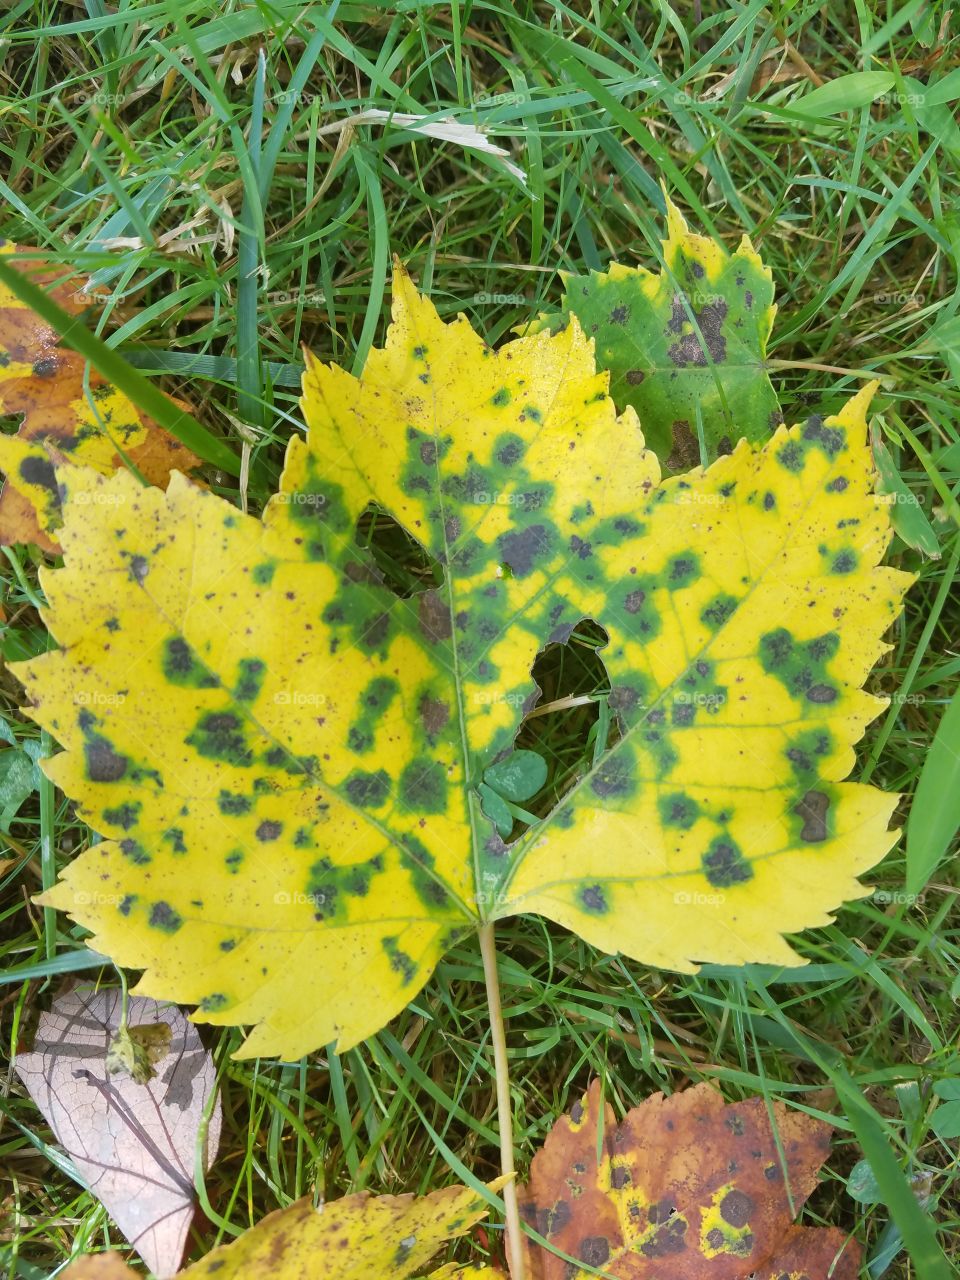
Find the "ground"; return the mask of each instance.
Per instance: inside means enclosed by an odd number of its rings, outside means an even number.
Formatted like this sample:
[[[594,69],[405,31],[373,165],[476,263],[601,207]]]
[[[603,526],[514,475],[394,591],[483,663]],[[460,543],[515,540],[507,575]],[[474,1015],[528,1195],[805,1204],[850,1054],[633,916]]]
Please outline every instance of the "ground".
[[[383,333],[391,253],[398,255],[445,316],[463,311],[492,344],[562,297],[558,271],[651,264],[663,220],[661,179],[694,226],[734,247],[746,230],[773,271],[779,312],[770,346],[772,376],[788,423],[834,407],[868,375],[882,378],[882,429],[901,476],[940,535],[939,560],[895,541],[889,560],[919,576],[869,687],[894,699],[861,742],[855,776],[910,798],[960,667],[956,523],[960,460],[959,204],[960,134],[948,104],[960,94],[957,20],[943,6],[819,3],[726,8],[643,3],[366,5],[136,3],[119,17],[102,4],[41,3],[8,6],[4,26],[2,234],[99,275],[103,337],[193,405],[214,434],[256,440],[259,459],[274,465],[295,426],[300,344],[356,370]],[[541,920],[511,920],[497,930],[521,1170],[552,1123],[599,1074],[616,1109],[655,1091],[710,1079],[732,1099],[758,1093],[836,1116],[835,1149],[806,1218],[843,1225],[864,1243],[872,1277],[919,1277],[885,1206],[852,1199],[845,1181],[863,1154],[829,1070],[839,1060],[862,1091],[903,1175],[889,1195],[909,1204],[910,1187],[933,1203],[947,1253],[959,1260],[956,1144],[931,1128],[933,1084],[957,1078],[958,877],[948,861],[916,899],[905,894],[902,845],[872,878],[879,890],[798,942],[813,966],[772,986],[754,969],[675,976],[610,957]],[[201,1198],[191,1257],[318,1185],[328,1198],[353,1190],[422,1191],[467,1169],[483,1180],[496,1174],[495,1104],[480,955],[470,939],[449,954],[424,992],[383,1032],[339,1059],[316,1054],[298,1064],[231,1061],[238,1031],[204,1031],[222,1073],[225,1136]],[[0,940],[6,966],[31,966],[30,980],[2,988],[3,1041],[10,1052],[28,1012],[50,997],[51,977],[84,957],[76,929],[30,905],[29,898],[89,837],[67,802],[44,783],[13,823],[3,871]],[[99,1204],[47,1159],[48,1130],[7,1076],[1,1158],[13,1180],[1,1249],[10,1275],[35,1280],[78,1252],[117,1241]],[[34,606],[39,555],[17,547],[2,561],[3,657],[17,658],[46,645]],[[860,70],[892,73],[873,103],[803,113],[800,90]],[[443,114],[486,127],[506,158],[414,133],[384,118],[396,113]],[[544,676],[559,692],[582,691],[597,679],[588,635]],[[586,725],[575,713],[546,727],[552,751],[576,760]],[[0,672],[3,714],[20,742],[39,733],[18,714],[18,682]],[[213,488],[239,501],[237,482],[210,472]],[[254,148],[249,127],[259,111],[272,126]]]

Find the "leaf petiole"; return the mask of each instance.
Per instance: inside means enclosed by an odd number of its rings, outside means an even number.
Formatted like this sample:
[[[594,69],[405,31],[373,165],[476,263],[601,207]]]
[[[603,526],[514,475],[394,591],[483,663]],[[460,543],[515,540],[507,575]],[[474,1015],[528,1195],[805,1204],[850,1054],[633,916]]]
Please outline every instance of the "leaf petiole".
[[[509,1179],[503,1187],[506,1235],[506,1250],[511,1280],[527,1280],[527,1276],[522,1245],[522,1233],[515,1177],[513,1133],[508,1060],[497,970],[494,924],[490,922],[483,925],[478,932],[483,965],[493,1048],[502,1175]]]

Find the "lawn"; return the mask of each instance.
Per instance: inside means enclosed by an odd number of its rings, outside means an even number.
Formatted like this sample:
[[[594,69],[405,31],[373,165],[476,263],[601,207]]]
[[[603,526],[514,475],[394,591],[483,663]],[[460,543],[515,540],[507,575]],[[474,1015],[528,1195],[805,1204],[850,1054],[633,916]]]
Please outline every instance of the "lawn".
[[[893,825],[901,826],[960,670],[960,313],[960,127],[960,32],[955,13],[938,3],[705,4],[587,3],[322,4],[138,0],[118,6],[11,1],[2,19],[0,234],[93,277],[99,337],[168,392],[189,401],[202,426],[249,462],[239,479],[210,465],[203,473],[213,491],[258,513],[298,430],[301,346],[356,373],[385,335],[394,254],[447,320],[462,312],[492,346],[562,301],[561,273],[658,263],[666,191],[692,225],[733,250],[745,231],[772,270],[778,310],[767,354],[786,422],[834,412],[868,378],[880,379],[874,422],[923,527],[902,527],[886,561],[917,576],[867,688],[892,699],[858,744],[854,778],[903,795]],[[518,1168],[523,1174],[553,1123],[598,1076],[618,1116],[649,1094],[709,1080],[733,1100],[757,1094],[833,1118],[835,1146],[803,1220],[840,1225],[864,1245],[864,1277],[940,1279],[948,1264],[926,1264],[916,1204],[933,1216],[945,1257],[960,1262],[959,1124],[937,1101],[959,1097],[960,879],[946,857],[919,893],[907,893],[903,842],[868,879],[877,889],[795,940],[807,969],[710,966],[683,976],[606,954],[542,918],[513,918],[496,928]],[[471,937],[454,947],[404,1014],[342,1057],[317,1051],[298,1062],[234,1059],[238,1028],[201,1028],[218,1067],[225,1117],[219,1157],[197,1191],[200,1205],[186,1258],[194,1259],[314,1188],[328,1199],[356,1191],[421,1193],[455,1179],[490,1181],[499,1171],[493,1054],[480,951]],[[70,801],[42,779],[0,837],[0,953],[12,979],[0,989],[2,1046],[11,1059],[64,974],[119,982],[113,966],[94,967],[78,925],[29,901],[92,838]],[[73,1180],[11,1069],[4,1076],[0,1160],[7,1178],[0,1252],[9,1277],[40,1280],[80,1253],[124,1245],[99,1203]],[[45,554],[18,544],[0,558],[0,651],[7,662],[46,650],[37,573]],[[596,632],[587,627],[539,660],[538,679],[554,698],[593,695],[604,683]],[[575,772],[595,713],[595,702],[526,724],[523,738]],[[50,742],[21,712],[22,689],[0,664],[0,732],[36,757]],[[372,520],[361,530],[386,568],[409,581],[426,573],[405,544]],[[503,1259],[499,1217],[449,1257]],[[462,128],[436,137],[441,118]]]

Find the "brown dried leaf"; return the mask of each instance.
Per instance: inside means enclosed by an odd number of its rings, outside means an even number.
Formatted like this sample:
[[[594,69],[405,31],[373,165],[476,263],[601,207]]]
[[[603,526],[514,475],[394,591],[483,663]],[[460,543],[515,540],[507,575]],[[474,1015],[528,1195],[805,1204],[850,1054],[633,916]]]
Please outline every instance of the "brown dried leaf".
[[[774,1258],[767,1261],[757,1270],[755,1280],[855,1280],[860,1272],[860,1249],[840,1229],[793,1226],[789,1229]]]
[[[196,1031],[179,1010],[145,998],[131,997],[127,1017],[139,1025],[167,1023],[171,1032],[169,1051],[156,1065],[156,1075],[146,1084],[107,1071],[106,1055],[120,1023],[121,993],[79,986],[56,997],[51,1011],[40,1016],[33,1051],[16,1056],[15,1070],[89,1189],[104,1205],[122,1233],[158,1278],[174,1275],[181,1260],[194,1207],[194,1153],[203,1110],[216,1081],[216,1070]],[[218,1147],[221,1117],[219,1098],[214,1105],[207,1133],[207,1166]]]
[[[727,1105],[713,1087],[703,1084],[669,1098],[657,1093],[632,1110],[618,1127],[610,1105],[601,1106],[600,1083],[594,1081],[586,1098],[557,1122],[533,1162],[529,1185],[519,1190],[523,1218],[557,1250],[617,1280],[687,1280],[800,1280],[856,1280],[860,1251],[837,1230],[794,1227],[792,1221],[815,1186],[818,1170],[829,1152],[831,1128],[827,1124],[772,1102],[773,1128],[763,1098]],[[530,1280],[585,1280],[591,1272],[573,1270],[563,1258],[525,1238]]]
[[[59,497],[47,445],[74,462],[108,474],[122,465],[121,449],[149,483],[164,487],[173,469],[187,473],[201,464],[199,458],[142,412],[73,351],[60,345],[58,335],[4,286],[0,285],[0,414],[24,414],[17,436],[0,436],[0,464],[8,475],[0,500],[0,544],[34,543],[50,553],[59,551],[53,532],[59,524]],[[51,295],[68,313],[76,315],[89,307],[92,299],[82,292],[83,278],[64,278],[64,271],[40,260],[15,256],[35,250],[0,243],[0,252],[11,255],[10,263],[38,285],[51,286]]]
[[[24,305],[4,286],[0,286],[0,345],[14,367],[4,366],[5,378],[13,382],[28,374],[35,361],[54,355],[60,338],[38,315]],[[93,300],[81,291],[85,280],[69,273],[65,268],[28,255],[39,254],[38,250],[0,240],[0,251],[9,256],[9,264],[39,287],[46,288],[52,299],[65,311],[72,315],[79,315],[90,307]]]
[[[104,1252],[96,1254],[82,1256],[70,1264],[60,1275],[58,1280],[143,1280],[138,1273],[124,1263],[118,1252]]]

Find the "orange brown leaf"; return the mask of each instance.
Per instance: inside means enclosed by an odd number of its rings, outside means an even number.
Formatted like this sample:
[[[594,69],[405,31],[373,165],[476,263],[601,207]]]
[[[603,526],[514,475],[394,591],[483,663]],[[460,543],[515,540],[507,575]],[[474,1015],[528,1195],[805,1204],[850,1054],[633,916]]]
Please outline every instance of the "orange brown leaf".
[[[761,1097],[727,1105],[713,1087],[703,1084],[669,1098],[657,1093],[635,1108],[617,1126],[611,1106],[602,1104],[599,1082],[594,1082],[585,1098],[557,1122],[533,1162],[528,1186],[520,1189],[521,1213],[529,1225],[550,1243],[550,1249],[524,1238],[530,1280],[583,1280],[597,1272],[621,1280],[764,1280],[856,1280],[859,1250],[837,1230],[793,1226],[794,1217],[817,1184],[817,1172],[830,1150],[830,1125],[772,1101],[769,1110]],[[569,1265],[567,1257],[584,1265],[581,1271]]]
[[[60,1275],[60,1280],[142,1280],[140,1273],[125,1264],[118,1252],[104,1252],[99,1254],[83,1255],[72,1262]]]
[[[49,552],[59,552],[55,532],[60,523],[60,497],[53,470],[53,455],[108,475],[129,460],[149,483],[164,486],[172,470],[189,472],[199,465],[199,459],[86,363],[81,356],[60,344],[59,336],[9,290],[0,285],[0,414],[24,414],[17,436],[0,436],[0,468],[8,474],[0,499],[0,544],[34,543]],[[67,312],[76,316],[90,305],[80,277],[64,277],[63,271],[37,258],[18,256],[36,251],[0,243],[0,252],[11,255],[11,263],[38,284],[49,287],[53,299]]]

